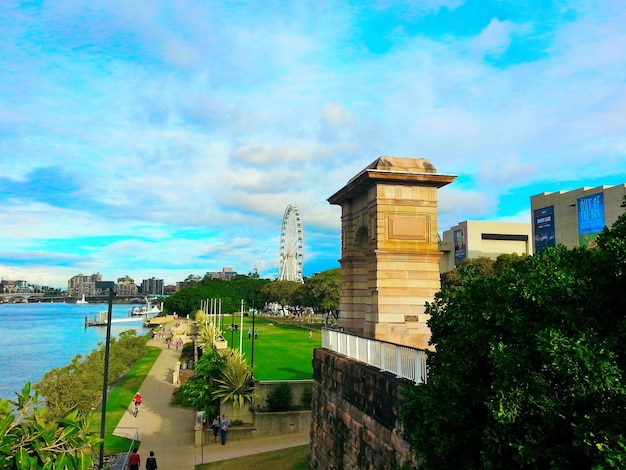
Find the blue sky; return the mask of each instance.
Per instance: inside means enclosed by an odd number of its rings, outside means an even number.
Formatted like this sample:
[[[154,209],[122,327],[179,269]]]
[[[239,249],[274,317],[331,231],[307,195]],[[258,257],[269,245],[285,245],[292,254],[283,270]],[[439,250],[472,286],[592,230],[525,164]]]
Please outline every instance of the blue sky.
[[[340,254],[340,208],[325,201],[357,173],[381,155],[427,158],[441,173],[458,175],[457,181],[440,191],[439,231],[468,219],[530,221],[529,197],[542,192],[626,183],[626,11],[622,1],[475,0],[366,1],[218,1],[112,0],[4,1],[0,10],[0,277],[63,288],[72,275],[102,272],[104,279],[161,277],[168,283],[228,267],[247,274],[256,266],[263,276],[277,275],[281,221],[287,204],[298,206],[304,225],[305,275],[338,266]]]

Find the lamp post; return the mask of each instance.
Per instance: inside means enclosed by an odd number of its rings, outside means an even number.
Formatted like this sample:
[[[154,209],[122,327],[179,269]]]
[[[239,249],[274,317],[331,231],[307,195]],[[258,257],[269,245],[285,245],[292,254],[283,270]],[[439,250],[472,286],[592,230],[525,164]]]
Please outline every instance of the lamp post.
[[[251,349],[251,365],[253,368],[254,364],[254,350],[255,330],[255,317],[254,298],[252,301],[252,333],[251,340],[252,338]]]
[[[231,323],[230,327],[231,331],[231,343],[230,348],[233,349],[234,349],[234,332],[235,328],[234,319],[234,308],[231,308]]]
[[[104,469],[104,464],[103,460],[104,456],[104,441],[106,414],[106,407],[108,383],[108,372],[110,349],[111,326],[112,318],[112,304],[114,292],[114,282],[110,281],[98,281],[96,284],[96,288],[101,289],[108,289],[108,308],[107,313],[106,336],[105,349],[104,366],[103,379],[101,422],[100,437],[103,441],[100,443],[99,464],[99,468]]]

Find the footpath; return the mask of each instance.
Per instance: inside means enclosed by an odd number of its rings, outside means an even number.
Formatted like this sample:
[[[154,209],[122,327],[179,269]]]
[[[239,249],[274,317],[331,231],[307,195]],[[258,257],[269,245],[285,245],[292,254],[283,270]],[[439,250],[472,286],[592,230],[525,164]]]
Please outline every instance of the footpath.
[[[178,386],[172,383],[175,364],[179,360],[180,352],[173,347],[169,348],[157,335],[147,345],[162,348],[161,352],[139,390],[143,398],[138,417],[133,417],[130,406],[114,431],[114,435],[130,438],[137,437],[141,442],[139,452],[141,459],[141,469],[145,468],[145,462],[151,450],[155,452],[159,470],[193,470],[197,464],[214,462],[307,444],[311,441],[308,433],[296,433],[282,436],[258,437],[236,441],[227,440],[227,444],[223,446],[218,442],[210,442],[198,447],[194,445],[195,412],[191,409],[171,406],[172,394]]]

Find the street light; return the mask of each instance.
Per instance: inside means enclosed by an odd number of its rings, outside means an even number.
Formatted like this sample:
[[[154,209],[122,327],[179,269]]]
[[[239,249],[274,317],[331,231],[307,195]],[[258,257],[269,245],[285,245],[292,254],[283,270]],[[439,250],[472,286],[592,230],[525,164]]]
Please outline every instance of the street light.
[[[99,467],[100,469],[104,468],[104,437],[105,431],[106,409],[108,382],[108,371],[110,348],[111,327],[112,317],[112,304],[114,292],[114,281],[97,281],[95,287],[98,289],[108,289],[108,302],[106,334],[103,381],[101,423],[100,437],[102,441],[100,444]]]
[[[252,338],[251,349],[251,367],[255,366],[254,365],[254,349],[255,329],[255,317],[254,298],[252,301],[252,335],[251,340]]]

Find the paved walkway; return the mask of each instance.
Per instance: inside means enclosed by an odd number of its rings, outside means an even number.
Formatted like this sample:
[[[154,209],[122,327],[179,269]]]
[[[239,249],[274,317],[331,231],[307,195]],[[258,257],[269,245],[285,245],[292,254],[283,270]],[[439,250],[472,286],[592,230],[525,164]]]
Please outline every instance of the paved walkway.
[[[141,468],[145,468],[145,461],[152,449],[155,453],[160,470],[193,470],[197,464],[213,462],[306,444],[310,442],[309,433],[296,433],[282,436],[258,437],[236,441],[227,441],[226,445],[211,442],[199,447],[194,447],[194,434],[195,412],[190,409],[170,406],[172,395],[178,385],[173,385],[172,380],[175,363],[179,360],[180,354],[174,347],[168,349],[166,344],[157,337],[148,342],[148,346],[155,346],[163,349],[139,390],[143,398],[138,417],[133,417],[130,407],[114,431],[115,435],[131,438],[137,435],[141,443],[139,453],[141,457]]]
[[[150,451],[154,451],[160,470],[177,469],[191,469],[195,468],[194,445],[194,432],[195,412],[190,409],[170,406],[172,395],[177,386],[172,384],[172,380],[174,367],[180,356],[180,352],[173,347],[169,350],[166,344],[157,338],[148,342],[148,346],[156,346],[163,349],[143,383],[139,391],[143,399],[138,416],[134,417],[131,412],[130,404],[127,412],[121,420],[114,432],[115,435],[132,438],[136,431],[141,442],[140,453],[143,468]]]

